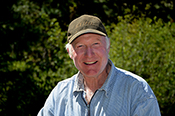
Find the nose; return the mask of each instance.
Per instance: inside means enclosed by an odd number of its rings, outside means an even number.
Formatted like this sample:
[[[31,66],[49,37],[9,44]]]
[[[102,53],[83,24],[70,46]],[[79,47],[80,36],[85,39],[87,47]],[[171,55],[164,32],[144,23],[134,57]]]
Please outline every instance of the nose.
[[[88,57],[92,57],[94,54],[94,52],[92,48],[91,47],[87,47],[86,50],[85,55]]]

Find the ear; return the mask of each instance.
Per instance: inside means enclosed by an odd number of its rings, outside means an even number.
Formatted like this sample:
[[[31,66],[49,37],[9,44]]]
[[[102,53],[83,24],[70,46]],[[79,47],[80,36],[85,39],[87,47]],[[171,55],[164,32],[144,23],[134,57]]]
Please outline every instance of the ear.
[[[109,48],[108,46],[107,50],[109,54],[110,48],[110,44],[111,46],[110,42],[110,38],[109,40]]]
[[[70,58],[72,59],[72,54],[69,50],[69,48],[67,48],[67,52],[68,52]]]

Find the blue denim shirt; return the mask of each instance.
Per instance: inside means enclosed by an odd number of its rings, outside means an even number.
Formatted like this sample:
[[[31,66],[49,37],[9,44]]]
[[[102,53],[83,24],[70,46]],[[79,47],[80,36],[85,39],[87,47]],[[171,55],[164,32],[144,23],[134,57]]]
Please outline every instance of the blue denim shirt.
[[[39,112],[37,116],[93,116],[161,116],[160,111],[158,103],[156,98],[153,92],[150,87],[145,80],[138,76],[132,73],[115,67],[113,63],[109,59],[109,63],[111,64],[111,69],[107,79],[101,88],[97,90],[93,96],[89,105],[86,104],[84,87],[83,82],[83,78],[80,72],[72,77],[63,81],[59,82],[55,88],[52,91],[47,99],[45,104],[43,108]]]

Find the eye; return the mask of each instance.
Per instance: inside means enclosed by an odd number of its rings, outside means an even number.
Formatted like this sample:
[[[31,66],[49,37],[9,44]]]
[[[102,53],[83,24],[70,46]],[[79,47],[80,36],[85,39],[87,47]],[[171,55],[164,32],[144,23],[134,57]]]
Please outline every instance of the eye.
[[[84,46],[82,45],[78,45],[77,48],[82,48]]]
[[[92,45],[99,45],[99,43],[95,43]]]

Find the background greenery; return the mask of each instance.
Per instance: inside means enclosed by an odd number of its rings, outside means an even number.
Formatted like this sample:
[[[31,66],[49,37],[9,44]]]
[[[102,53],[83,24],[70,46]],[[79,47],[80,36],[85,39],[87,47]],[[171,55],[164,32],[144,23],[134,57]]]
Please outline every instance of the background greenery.
[[[47,0],[40,1],[38,0],[8,0],[0,2],[0,55],[0,115],[7,116],[11,114],[25,116],[32,116],[36,115],[44,103],[50,92],[57,83],[62,80],[70,77],[78,71],[74,66],[72,61],[69,57],[64,47],[67,42],[66,39],[66,33],[68,25],[73,19],[83,14],[91,14],[100,17],[106,27],[111,43],[110,57],[116,66],[133,72],[143,77],[149,84],[157,97],[161,110],[162,115],[175,115],[175,54],[175,25],[174,21],[175,17],[174,2],[173,0],[132,0],[86,0],[82,1],[78,0],[63,0],[65,1]]]

